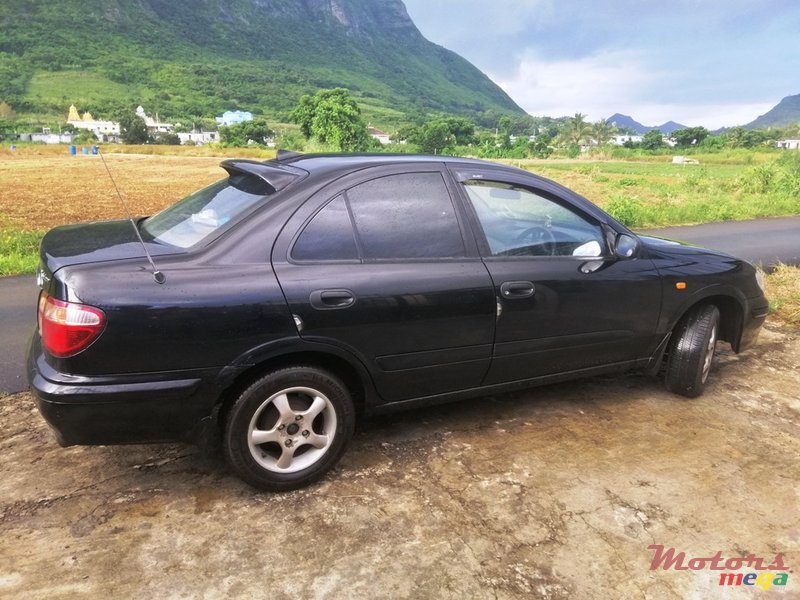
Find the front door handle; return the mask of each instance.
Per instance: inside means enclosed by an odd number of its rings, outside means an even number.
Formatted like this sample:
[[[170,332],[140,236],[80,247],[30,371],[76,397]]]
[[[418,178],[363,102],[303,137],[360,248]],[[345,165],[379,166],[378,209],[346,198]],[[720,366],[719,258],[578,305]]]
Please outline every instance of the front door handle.
[[[356,299],[355,295],[352,291],[345,289],[339,289],[335,290],[321,290],[313,291],[310,295],[309,300],[312,307],[321,310],[329,310],[347,308],[353,305]]]
[[[500,289],[501,297],[507,299],[514,299],[527,298],[533,296],[535,292],[535,285],[529,281],[509,281],[501,284]]]

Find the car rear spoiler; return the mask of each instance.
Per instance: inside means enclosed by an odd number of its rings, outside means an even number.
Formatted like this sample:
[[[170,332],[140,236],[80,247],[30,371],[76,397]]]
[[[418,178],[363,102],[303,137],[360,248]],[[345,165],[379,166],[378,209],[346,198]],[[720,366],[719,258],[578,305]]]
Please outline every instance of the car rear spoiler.
[[[273,193],[282,190],[290,184],[308,175],[307,171],[287,165],[278,165],[273,162],[263,162],[241,159],[229,159],[221,162],[220,166],[224,169],[231,175],[238,173],[243,173],[252,175],[260,179],[273,189]]]

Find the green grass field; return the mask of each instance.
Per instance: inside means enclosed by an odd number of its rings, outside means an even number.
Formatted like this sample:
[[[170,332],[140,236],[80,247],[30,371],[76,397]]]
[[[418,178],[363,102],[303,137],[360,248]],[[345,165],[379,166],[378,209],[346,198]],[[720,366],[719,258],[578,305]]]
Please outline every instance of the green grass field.
[[[740,153],[735,157],[701,158],[701,165],[672,165],[667,157],[649,157],[644,161],[504,161],[540,174],[569,186],[632,226],[686,224],[721,220],[800,214],[800,153],[777,155],[773,154]],[[96,157],[69,157],[65,146],[32,145],[13,151],[0,147],[0,177],[5,183],[0,189],[0,276],[33,273],[38,263],[38,245],[45,230],[56,225],[80,221],[121,218],[121,207],[112,192],[105,173]],[[274,156],[271,150],[116,145],[107,147],[108,159],[135,214],[149,214],[223,175],[217,164],[221,158],[236,156],[264,159]],[[800,325],[800,268],[780,266],[767,277],[773,317],[793,327]]]
[[[651,157],[635,161],[581,159],[568,161],[549,160],[503,161],[550,178],[580,193],[630,227],[662,226],[792,215],[800,215],[800,153],[772,153],[738,152],[733,154],[698,156],[699,165],[671,164],[669,156]],[[118,203],[109,199],[105,172],[82,173],[93,163],[67,159],[67,148],[30,145],[13,151],[0,148],[0,175],[6,183],[0,190],[0,276],[33,271],[37,262],[36,247],[43,232],[54,225],[85,220],[120,217]],[[139,214],[148,214],[178,199],[184,194],[224,174],[215,166],[220,157],[241,156],[265,159],[274,155],[271,150],[112,145],[107,147],[121,163],[118,169],[125,191],[142,205],[133,209]]]
[[[633,227],[677,225],[800,214],[800,153],[758,155],[754,153],[737,164],[724,156],[722,162],[713,162],[713,156],[700,159],[700,165],[671,164],[669,157],[659,157],[661,162],[603,161],[512,161],[512,163],[561,183],[580,193],[627,225]]]
[[[40,231],[8,230],[0,230],[0,276],[14,275],[34,272],[38,263],[38,248],[42,235]]]

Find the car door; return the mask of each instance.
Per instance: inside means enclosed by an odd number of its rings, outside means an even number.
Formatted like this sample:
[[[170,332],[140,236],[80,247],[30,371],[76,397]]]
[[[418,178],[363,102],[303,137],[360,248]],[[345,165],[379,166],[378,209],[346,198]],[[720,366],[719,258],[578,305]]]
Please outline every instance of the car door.
[[[479,386],[489,367],[493,339],[495,304],[492,283],[471,235],[467,237],[463,214],[453,201],[455,190],[447,172],[439,165],[370,168],[324,189],[310,199],[286,226],[273,251],[273,264],[288,303],[305,340],[338,346],[359,357],[371,372],[378,390],[384,401],[398,401]]]
[[[471,170],[457,177],[480,239],[481,252],[492,279],[497,302],[497,322],[492,364],[485,383],[490,384],[520,380],[614,364],[624,364],[648,355],[654,345],[654,333],[660,309],[660,280],[652,261],[646,257],[618,258],[611,253],[609,238],[596,209],[585,209],[586,201],[569,197],[563,188],[539,179],[505,176],[500,172]]]

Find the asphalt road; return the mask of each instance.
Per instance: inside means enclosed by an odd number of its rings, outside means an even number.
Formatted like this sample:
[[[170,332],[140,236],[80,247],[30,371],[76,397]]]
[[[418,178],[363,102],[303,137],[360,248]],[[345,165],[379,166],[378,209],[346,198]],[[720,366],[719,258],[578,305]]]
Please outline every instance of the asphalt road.
[[[682,241],[727,252],[766,266],[779,262],[800,266],[800,217],[791,217],[748,221],[733,221],[691,226],[647,230],[639,232]],[[35,305],[38,291],[32,276],[0,278],[0,349],[0,392],[16,393],[24,390],[27,386],[24,371],[24,356],[28,339],[35,322]]]
[[[26,389],[27,383],[24,373],[24,356],[28,340],[36,321],[36,306],[38,291],[34,276],[0,277],[0,392],[15,393]]]
[[[794,265],[800,264],[800,217],[789,217],[746,221],[730,221],[688,226],[644,230],[640,233],[682,241],[726,252],[765,266],[773,265],[777,262]]]

